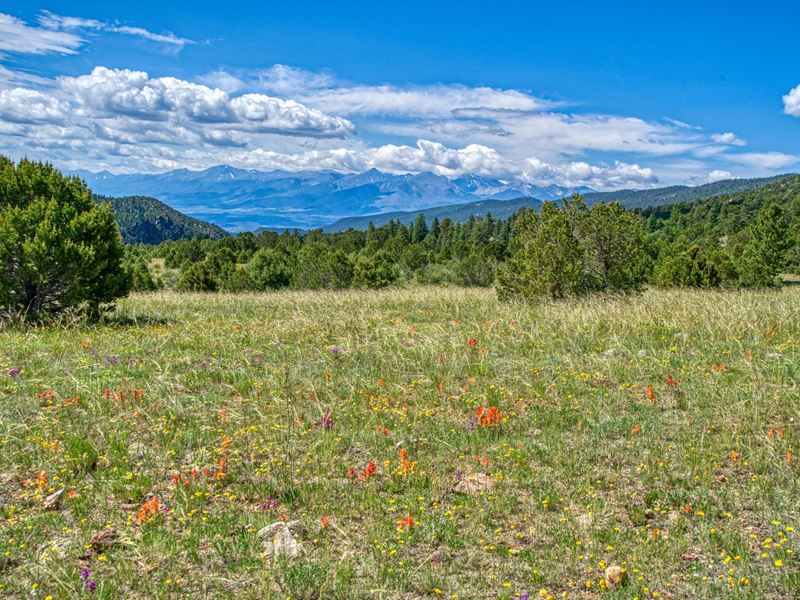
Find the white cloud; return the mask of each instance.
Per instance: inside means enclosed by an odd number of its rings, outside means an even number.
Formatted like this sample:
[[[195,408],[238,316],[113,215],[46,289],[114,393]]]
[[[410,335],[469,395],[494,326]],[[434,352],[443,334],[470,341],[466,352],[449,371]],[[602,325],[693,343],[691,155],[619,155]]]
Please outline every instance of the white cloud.
[[[722,180],[731,179],[732,175],[730,171],[722,170],[714,170],[708,173],[708,181],[710,182]]]
[[[712,134],[711,139],[716,143],[721,144],[738,146],[742,146],[746,145],[746,141],[742,139],[737,137],[734,133],[730,132],[722,133]]]
[[[26,54],[45,54],[50,53],[75,54],[78,48],[82,45],[83,41],[80,37],[70,33],[28,26],[25,22],[8,14],[0,13],[0,53],[7,52]]]
[[[152,78],[146,72],[97,67],[88,75],[58,78],[58,87],[74,109],[73,116],[95,119],[125,117],[139,120],[165,122],[164,129],[174,126],[197,128],[214,126],[244,133],[269,133],[318,137],[341,137],[353,133],[355,127],[344,118],[328,115],[319,110],[307,107],[293,100],[285,100],[260,94],[248,94],[232,98],[222,90],[170,77]]]
[[[186,38],[179,37],[170,32],[160,33],[155,33],[143,28],[103,22],[99,20],[57,15],[47,11],[43,11],[38,20],[42,26],[52,31],[69,31],[92,30],[109,32],[137,36],[152,41],[181,47],[195,42]]]
[[[733,162],[762,170],[774,170],[781,169],[800,162],[800,156],[788,154],[780,152],[752,152],[750,153],[729,154],[725,157]]]
[[[800,84],[794,88],[787,94],[783,96],[784,108],[785,113],[792,116],[800,117]]]

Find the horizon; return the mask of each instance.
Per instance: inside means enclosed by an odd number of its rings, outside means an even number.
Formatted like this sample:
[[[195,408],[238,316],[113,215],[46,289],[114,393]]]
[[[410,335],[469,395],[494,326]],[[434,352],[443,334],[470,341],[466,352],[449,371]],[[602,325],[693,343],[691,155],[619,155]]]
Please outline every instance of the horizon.
[[[0,14],[0,154],[49,161],[62,170],[121,173],[161,173],[182,169],[199,172],[218,165],[261,171],[360,173],[374,168],[386,174],[434,173],[452,179],[467,173],[500,180],[517,180],[538,186],[587,187],[600,191],[653,188],[772,176],[800,170],[800,75],[796,71],[800,50],[791,41],[791,25],[800,14],[797,6],[781,1],[757,8],[717,3],[696,7],[681,2],[663,15],[656,30],[633,23],[631,11],[642,5],[534,7],[513,3],[488,10],[476,3],[422,5],[368,7],[355,3],[271,7],[233,2],[222,15],[202,3],[189,16],[176,7],[156,5],[108,6],[97,2],[28,4],[12,0]]]

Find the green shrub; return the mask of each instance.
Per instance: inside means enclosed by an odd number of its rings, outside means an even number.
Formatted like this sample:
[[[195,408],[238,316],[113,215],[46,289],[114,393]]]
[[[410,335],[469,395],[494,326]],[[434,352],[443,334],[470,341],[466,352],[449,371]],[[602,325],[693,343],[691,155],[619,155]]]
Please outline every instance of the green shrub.
[[[285,254],[277,250],[269,248],[262,248],[255,253],[248,266],[250,279],[254,288],[258,290],[277,289],[288,287],[290,285],[292,277],[292,272]]]
[[[124,248],[114,215],[107,204],[96,204],[85,184],[77,178],[64,176],[51,165],[22,159],[18,164],[0,156],[0,310],[37,318],[57,313],[71,307],[83,307],[89,314],[98,315],[101,306],[126,295],[131,287],[130,273],[123,268]]]

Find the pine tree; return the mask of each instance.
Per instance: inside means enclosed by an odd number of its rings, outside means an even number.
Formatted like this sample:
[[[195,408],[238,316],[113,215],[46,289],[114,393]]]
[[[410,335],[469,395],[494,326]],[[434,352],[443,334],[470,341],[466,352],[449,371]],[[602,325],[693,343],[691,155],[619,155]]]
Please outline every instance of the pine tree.
[[[746,287],[764,287],[776,285],[778,276],[786,265],[787,254],[793,243],[788,221],[782,208],[773,202],[767,202],[760,210],[750,230],[750,236],[744,247],[739,264],[740,284]]]
[[[0,156],[0,312],[16,313],[38,318],[73,307],[84,306],[91,315],[97,315],[101,306],[127,294],[131,285],[130,273],[123,267],[124,248],[117,224],[108,203],[96,204],[84,182],[74,177],[65,177],[51,165],[25,160],[16,164]]]

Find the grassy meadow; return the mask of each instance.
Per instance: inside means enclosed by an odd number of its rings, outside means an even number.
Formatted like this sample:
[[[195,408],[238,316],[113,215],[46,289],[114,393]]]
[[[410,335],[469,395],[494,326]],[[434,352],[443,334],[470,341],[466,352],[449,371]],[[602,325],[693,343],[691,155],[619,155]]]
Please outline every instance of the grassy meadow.
[[[131,296],[104,324],[0,329],[0,596],[34,598],[454,598],[800,598],[800,287],[770,292],[650,291],[633,298],[601,298],[528,306],[498,303],[492,290],[436,289],[219,295],[161,293]],[[268,557],[258,531],[278,521],[292,522],[299,555]],[[612,565],[622,568],[621,583],[605,574]]]

